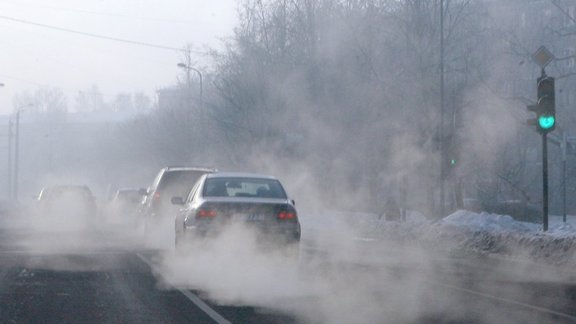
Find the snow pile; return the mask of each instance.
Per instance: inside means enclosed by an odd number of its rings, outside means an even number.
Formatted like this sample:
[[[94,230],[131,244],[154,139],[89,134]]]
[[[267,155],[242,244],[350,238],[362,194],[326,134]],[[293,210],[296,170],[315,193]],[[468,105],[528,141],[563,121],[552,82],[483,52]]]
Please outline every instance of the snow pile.
[[[506,215],[497,215],[485,213],[476,213],[465,211],[458,211],[433,224],[437,233],[445,234],[438,236],[447,239],[446,233],[454,233],[454,227],[460,232],[447,238],[452,242],[456,243],[458,247],[465,250],[513,258],[528,259],[534,261],[557,264],[572,265],[576,264],[576,230],[572,216],[569,222],[563,223],[561,217],[551,216],[549,220],[549,231],[543,232],[541,224],[537,224],[517,221]]]
[[[549,231],[543,232],[541,224],[518,221],[507,215],[500,215],[483,212],[479,213],[464,210],[460,210],[438,221],[431,221],[410,212],[405,222],[386,221],[374,214],[358,213],[339,213],[331,212],[329,216],[325,216],[322,222],[324,231],[330,231],[330,227],[325,225],[328,218],[340,225],[345,224],[350,237],[358,239],[383,240],[393,240],[408,246],[416,246],[452,252],[471,252],[501,257],[520,259],[563,265],[576,265],[576,216],[568,216],[568,220],[565,224],[560,216],[549,216]]]
[[[490,214],[485,212],[479,214],[462,210],[460,210],[441,220],[438,224],[450,226],[459,226],[474,231],[503,232],[521,232],[525,233],[538,231],[541,226],[537,224],[515,221],[511,216],[505,215]]]

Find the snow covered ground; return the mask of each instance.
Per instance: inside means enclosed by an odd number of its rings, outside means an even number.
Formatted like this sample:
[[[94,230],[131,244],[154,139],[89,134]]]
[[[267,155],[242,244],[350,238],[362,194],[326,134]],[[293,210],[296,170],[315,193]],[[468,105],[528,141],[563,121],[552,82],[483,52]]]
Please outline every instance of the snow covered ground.
[[[500,232],[507,232],[524,233],[527,235],[540,235],[545,234],[550,237],[571,237],[576,236],[576,216],[568,215],[565,224],[561,216],[549,216],[549,227],[547,232],[543,232],[542,228],[542,224],[538,224],[516,221],[511,216],[505,215],[500,215],[485,213],[477,213],[460,210],[440,220],[439,224],[450,226],[462,227],[474,232],[484,231],[497,233]]]
[[[468,236],[456,238],[465,248],[479,252],[514,258],[527,259],[550,264],[565,265],[576,265],[576,216],[568,216],[565,224],[561,216],[549,216],[549,230],[544,232],[541,224],[537,224],[517,221],[506,215],[497,215],[485,213],[476,213],[465,211],[458,211],[438,222],[435,226],[441,231],[448,228],[457,229]]]
[[[471,252],[500,257],[519,259],[564,266],[576,265],[576,216],[569,215],[565,224],[560,216],[549,216],[549,230],[544,232],[541,224],[516,221],[511,216],[491,214],[484,212],[478,213],[460,210],[440,220],[431,221],[416,213],[408,213],[406,222],[385,221],[372,214],[365,213],[333,212],[318,214],[301,220],[303,225],[303,238],[310,232],[314,236],[336,236],[367,240],[391,239],[403,243],[407,246],[417,246],[459,252]]]

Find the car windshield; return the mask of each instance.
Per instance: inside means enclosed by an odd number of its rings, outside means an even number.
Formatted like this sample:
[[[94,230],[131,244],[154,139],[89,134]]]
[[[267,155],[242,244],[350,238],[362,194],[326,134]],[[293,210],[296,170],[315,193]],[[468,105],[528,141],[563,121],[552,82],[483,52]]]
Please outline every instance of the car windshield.
[[[206,180],[203,191],[203,196],[208,197],[246,197],[269,198],[275,198],[286,199],[286,194],[279,181],[274,179],[256,178],[247,178],[231,177],[229,178],[211,178]]]

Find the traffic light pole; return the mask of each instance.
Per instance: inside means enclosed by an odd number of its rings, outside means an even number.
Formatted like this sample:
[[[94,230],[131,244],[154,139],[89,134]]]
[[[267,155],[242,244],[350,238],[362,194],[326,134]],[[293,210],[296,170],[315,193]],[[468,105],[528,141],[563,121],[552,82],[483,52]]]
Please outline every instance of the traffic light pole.
[[[536,118],[527,120],[528,124],[536,126],[537,131],[541,133],[542,139],[543,199],[542,201],[543,215],[543,231],[548,231],[548,202],[548,163],[547,140],[547,134],[555,129],[556,125],[555,108],[555,78],[546,76],[545,67],[555,58],[546,47],[542,46],[532,55],[533,60],[541,67],[541,75],[537,80],[537,104],[527,106],[528,110],[536,113]]]
[[[543,132],[542,137],[542,157],[543,179],[543,231],[548,231],[548,169],[547,138],[547,134]]]

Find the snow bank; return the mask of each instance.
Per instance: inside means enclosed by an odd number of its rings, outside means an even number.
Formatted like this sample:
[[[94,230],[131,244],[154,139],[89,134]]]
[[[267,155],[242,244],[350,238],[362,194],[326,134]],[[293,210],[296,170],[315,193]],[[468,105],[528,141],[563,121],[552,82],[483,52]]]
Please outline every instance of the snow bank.
[[[440,225],[457,226],[463,227],[473,231],[505,232],[518,232],[525,233],[538,231],[541,226],[537,224],[515,221],[511,216],[505,215],[490,214],[485,212],[479,214],[462,210],[460,210],[446,217],[439,222]]]
[[[492,214],[484,212],[478,213],[460,210],[438,221],[431,221],[422,216],[412,212],[405,222],[385,221],[374,214],[342,212],[330,212],[330,216],[322,218],[322,228],[329,231],[328,220],[336,222],[341,229],[344,223],[348,231],[349,237],[364,239],[391,239],[405,244],[451,251],[472,252],[509,258],[524,259],[558,265],[576,265],[576,216],[568,216],[568,220],[565,224],[560,216],[550,216],[549,223],[549,231],[543,232],[541,224],[516,221],[511,216]]]

